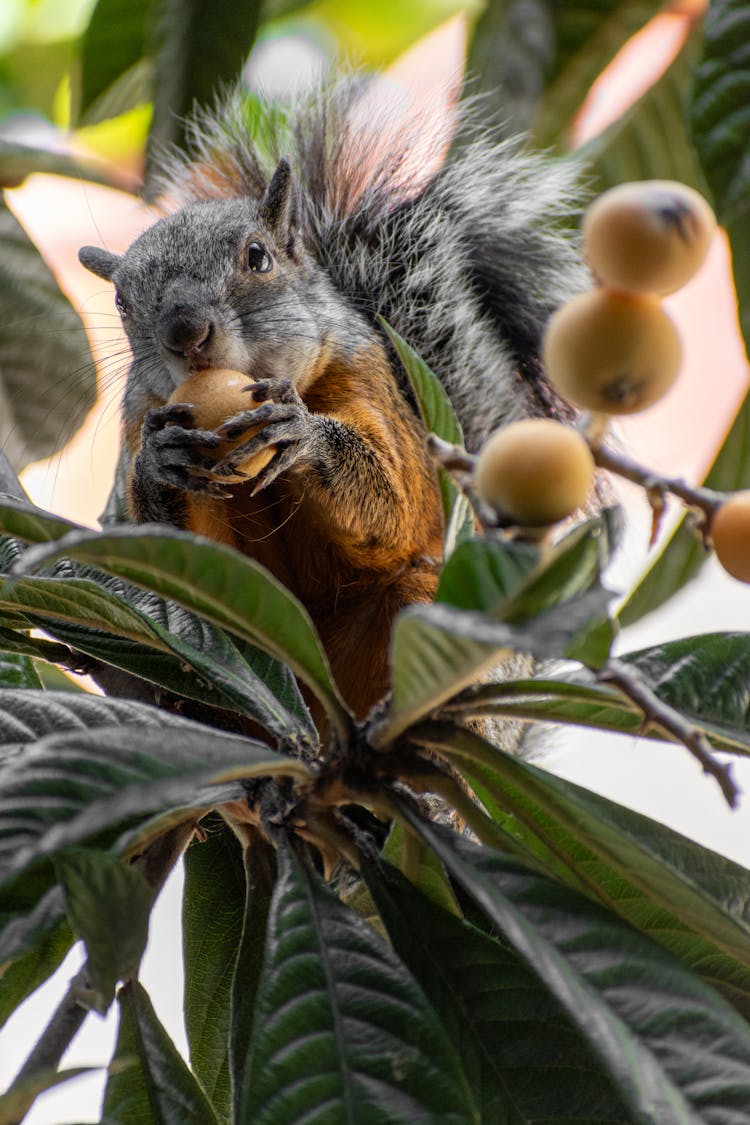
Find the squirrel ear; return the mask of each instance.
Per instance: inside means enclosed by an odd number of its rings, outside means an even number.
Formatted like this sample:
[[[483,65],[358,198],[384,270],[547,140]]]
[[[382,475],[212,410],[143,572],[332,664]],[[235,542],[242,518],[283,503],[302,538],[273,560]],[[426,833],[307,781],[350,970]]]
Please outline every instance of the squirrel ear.
[[[101,248],[90,246],[83,246],[78,253],[78,258],[82,265],[96,275],[105,280],[111,281],[116,267],[120,260],[119,256]]]
[[[259,212],[260,218],[269,228],[281,244],[291,246],[292,238],[292,228],[294,221],[294,195],[292,174],[288,160],[281,158],[272,176],[260,205]]]

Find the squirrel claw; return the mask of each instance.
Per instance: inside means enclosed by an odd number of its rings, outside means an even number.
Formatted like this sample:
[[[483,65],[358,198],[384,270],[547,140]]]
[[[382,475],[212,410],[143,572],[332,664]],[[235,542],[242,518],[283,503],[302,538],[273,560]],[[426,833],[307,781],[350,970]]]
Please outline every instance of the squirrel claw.
[[[299,451],[295,443],[282,441],[278,443],[275,455],[271,461],[255,476],[251,496],[255,497],[260,492],[272,483],[283,471],[291,466],[298,459]]]

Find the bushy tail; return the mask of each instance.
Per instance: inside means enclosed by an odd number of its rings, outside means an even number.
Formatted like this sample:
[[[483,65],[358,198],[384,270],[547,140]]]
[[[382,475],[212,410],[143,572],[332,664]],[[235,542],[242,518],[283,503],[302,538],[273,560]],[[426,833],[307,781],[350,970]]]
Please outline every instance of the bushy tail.
[[[521,139],[495,143],[481,127],[478,104],[462,107],[451,123],[431,122],[423,113],[409,120],[358,78],[348,78],[319,89],[286,110],[237,90],[211,112],[200,111],[192,123],[188,155],[172,153],[164,161],[163,188],[178,203],[246,195],[260,199],[279,157],[289,158],[298,186],[298,220],[305,243],[338,288],[360,310],[371,316],[380,313],[425,359],[442,380],[461,419],[469,448],[475,448],[496,425],[530,413],[556,413],[563,409],[542,374],[539,353],[543,325],[554,308],[583,285],[583,273],[570,232],[572,214],[577,210],[576,168],[572,162],[552,160],[526,150]],[[446,160],[450,144],[459,131],[463,137]]]

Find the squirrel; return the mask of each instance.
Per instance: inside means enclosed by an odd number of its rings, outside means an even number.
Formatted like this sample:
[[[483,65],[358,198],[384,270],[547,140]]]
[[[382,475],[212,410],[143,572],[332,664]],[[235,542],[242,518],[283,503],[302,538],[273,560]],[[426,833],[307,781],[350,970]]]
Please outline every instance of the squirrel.
[[[378,320],[381,316],[424,358],[443,384],[461,421],[468,450],[476,450],[495,427],[519,417],[565,411],[544,376],[539,355],[543,328],[551,312],[581,286],[580,264],[565,223],[576,208],[575,172],[569,164],[531,153],[517,140],[496,142],[478,126],[471,109],[463,112],[461,140],[449,158],[410,171],[409,148],[424,140],[422,120],[397,134],[362,110],[362,84],[350,78],[317,92],[288,115],[269,105],[250,133],[247,100],[237,91],[212,110],[201,110],[192,121],[188,150],[165,155],[161,185],[175,209],[146,230],[122,256],[91,246],[79,251],[81,264],[115,286],[115,299],[133,355],[123,399],[123,439],[129,463],[126,507],[134,522],[165,522],[229,544],[264,565],[302,601],[317,628],[342,696],[360,719],[388,689],[388,645],[393,618],[404,605],[433,599],[441,561],[443,532],[439,488],[413,394]],[[197,427],[189,404],[167,401],[187,376],[219,366],[245,372],[258,404],[211,433]],[[276,450],[267,466],[244,484],[225,480],[248,455],[269,446]],[[229,455],[217,451],[222,438],[239,436],[253,433]]]

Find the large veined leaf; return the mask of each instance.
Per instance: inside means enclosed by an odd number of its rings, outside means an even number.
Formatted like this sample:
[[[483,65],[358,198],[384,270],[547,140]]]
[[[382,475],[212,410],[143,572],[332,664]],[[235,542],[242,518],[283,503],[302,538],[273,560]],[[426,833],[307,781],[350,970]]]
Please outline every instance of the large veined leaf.
[[[0,693],[0,763],[5,763],[16,757],[32,744],[48,736],[70,732],[84,732],[98,728],[121,724],[134,729],[177,725],[182,721],[164,712],[134,702],[105,698],[91,694],[75,694],[55,692],[31,692],[13,689],[2,689]]]
[[[697,721],[705,719],[750,733],[750,633],[714,633],[684,638],[624,654],[622,660],[638,669],[647,682],[665,702]]]
[[[191,1066],[221,1119],[228,1119],[231,1108],[231,1091],[229,1065],[230,1002],[235,964],[242,934],[246,883],[242,854],[235,835],[217,818],[209,817],[203,824],[204,842],[194,841],[185,853],[185,888],[183,900],[183,952],[185,979],[191,983],[185,994],[184,1011]]]
[[[404,874],[410,885],[419,889],[421,893],[450,912],[459,913],[459,909],[452,889],[440,862],[434,854],[414,833],[407,829],[399,821],[393,821],[381,853],[382,859]]]
[[[603,589],[593,589],[579,597],[545,611],[525,626],[514,626],[477,612],[459,610],[446,605],[412,606],[401,612],[395,622],[392,638],[392,693],[389,708],[372,740],[374,745],[382,746],[396,738],[410,725],[433,711],[470,684],[476,682],[516,652],[545,659],[555,656],[575,656],[585,635],[593,624],[605,618],[609,596]]]
[[[578,1121],[623,1122],[627,1115],[591,1049],[576,1033],[534,972],[527,967],[506,943],[488,935],[429,900],[390,868],[365,866],[364,873],[395,949],[424,989],[451,1038],[456,1043],[486,1124],[511,1121],[516,1125]]]
[[[516,593],[539,562],[539,551],[529,544],[498,540],[487,537],[478,537],[459,545],[442,568],[435,600],[466,610],[481,610],[492,615],[507,605],[511,596]]]
[[[392,1123],[437,1120],[464,1124],[479,1120],[457,1054],[416,982],[386,944],[359,916],[347,908],[284,847],[279,854],[279,875],[269,917],[264,965],[258,992],[253,1030],[237,1121],[239,1125],[293,1125],[315,1119],[351,1123],[382,1121]]]
[[[607,509],[600,515],[581,522],[543,553],[525,543],[512,543],[487,537],[474,539],[460,546],[443,568],[436,599],[462,609],[479,610],[503,621],[518,624],[600,585],[602,572],[609,559],[613,543],[619,534],[620,517],[616,509]]]
[[[262,566],[230,549],[187,533],[150,526],[110,530],[105,533],[72,533],[50,547],[29,548],[21,564],[27,569],[49,564],[55,557],[67,557],[101,569],[171,599],[284,661],[317,695],[337,729],[346,734],[350,721],[345,707],[331,679],[325,655],[308,615],[297,600]]]
[[[471,688],[443,708],[443,713],[450,717],[483,716],[575,725],[664,741],[668,735],[650,725],[645,731],[642,711],[615,688],[596,682],[585,669],[576,668],[556,676],[509,679]],[[717,750],[746,755],[750,752],[750,733],[734,725],[705,719],[702,715],[691,714],[689,718],[693,725],[703,731]]]
[[[87,957],[87,973],[92,991],[92,1003],[100,1014],[105,1014],[114,998],[116,983],[122,979],[130,979],[137,972],[147,939],[149,918],[154,899],[154,890],[137,868],[128,865],[105,853],[71,847],[55,858],[55,868],[64,890],[68,916],[75,933],[84,941]]]
[[[546,869],[595,897],[664,944],[699,974],[704,974],[744,1013],[750,1013],[750,929],[745,908],[748,898],[748,871],[652,820],[502,752],[473,732],[432,725],[414,730],[414,738],[450,760],[462,772],[492,815],[516,841],[528,847],[529,857],[540,857]]]
[[[743,633],[713,633],[684,638],[621,655],[621,662],[637,671],[647,686],[663,701],[701,729],[719,749],[747,754],[750,749],[750,637]],[[650,728],[642,731],[643,715],[638,706],[610,685],[598,683],[583,669],[566,669],[555,674],[482,686],[447,705],[447,713],[508,715],[514,717],[571,723],[661,738],[666,737]]]
[[[106,1088],[103,1109],[103,1120],[114,1125],[200,1125],[218,1125],[218,1119],[201,1087],[186,1065],[155,1013],[148,995],[138,982],[131,982],[119,991],[120,1025],[114,1060],[119,1065],[112,1069]]]
[[[57,539],[70,532],[81,528],[78,524],[39,508],[23,497],[15,498],[4,496],[0,505],[0,529],[4,534],[29,543],[43,543]]]
[[[24,612],[29,623],[42,626],[76,650],[155,683],[175,693],[217,706],[229,706],[251,716],[279,737],[316,739],[312,721],[292,675],[264,652],[244,646],[240,655],[234,642],[215,627],[155,595],[134,588],[109,575],[65,564],[61,572],[46,578],[6,583],[0,590],[0,607]],[[76,529],[75,525],[27,504],[6,501],[0,505],[0,528],[27,542],[43,544]],[[57,656],[65,664],[64,652]],[[46,657],[55,660],[53,650]]]
[[[122,723],[88,730],[48,735],[16,755],[0,773],[0,872],[8,880],[44,856],[129,826],[132,831],[158,813],[162,819],[161,832],[172,826],[170,815],[180,821],[195,819],[221,799],[243,800],[243,787],[232,784],[227,795],[225,782],[281,774],[306,779],[310,773],[304,763],[278,755],[263,743],[224,734],[142,705],[130,704],[147,724]]]
[[[0,199],[0,240],[2,247],[0,258],[0,445],[14,464],[21,467],[32,460],[49,455],[63,446],[93,405],[96,389],[95,370],[86,335],[79,317],[60,290],[51,272],[9,208]]]
[[[670,1125],[709,1122],[724,1125],[742,1125],[750,1099],[750,1028],[722,998],[651,940],[633,930],[614,915],[575,892],[494,851],[441,832],[404,809],[404,814],[438,853],[453,877],[479,906],[503,938],[535,973],[600,1059],[635,1120]]]
[[[251,47],[258,27],[261,6],[259,0],[239,0],[231,5],[218,6],[210,0],[159,0],[154,29],[149,48],[155,60],[154,91],[154,114],[149,142],[149,159],[147,163],[147,193],[151,190],[154,155],[167,144],[180,144],[184,139],[184,120],[196,104],[211,106],[219,90],[238,78]]]

